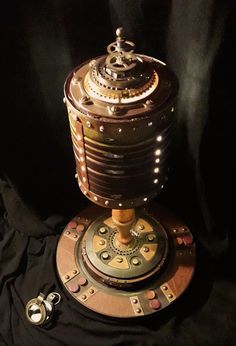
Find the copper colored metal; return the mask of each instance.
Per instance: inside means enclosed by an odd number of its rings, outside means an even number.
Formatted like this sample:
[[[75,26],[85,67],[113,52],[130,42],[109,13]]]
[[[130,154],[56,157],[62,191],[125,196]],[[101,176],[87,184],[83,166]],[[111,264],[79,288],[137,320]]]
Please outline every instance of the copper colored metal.
[[[116,241],[121,244],[126,245],[127,245],[131,242],[133,238],[131,234],[131,228],[135,221],[135,213],[134,209],[130,209],[122,210],[113,209],[112,212],[112,219],[114,224],[118,231],[118,236],[117,234]]]

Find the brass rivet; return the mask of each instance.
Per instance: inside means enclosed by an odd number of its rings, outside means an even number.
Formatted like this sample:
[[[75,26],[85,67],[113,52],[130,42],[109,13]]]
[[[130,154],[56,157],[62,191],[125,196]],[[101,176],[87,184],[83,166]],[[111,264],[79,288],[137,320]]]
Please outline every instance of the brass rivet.
[[[119,257],[115,260],[119,263],[122,263],[123,262],[123,258]]]
[[[144,247],[143,251],[145,252],[149,252],[149,248],[148,247]]]
[[[79,236],[75,234],[73,236],[75,239]]]
[[[137,313],[141,313],[141,309],[139,308],[137,308],[136,311]]]
[[[90,289],[89,292],[91,294],[95,293],[94,292],[94,289]]]
[[[168,294],[168,298],[173,298],[173,295],[172,294]]]
[[[137,304],[138,300],[137,299],[133,299],[132,302],[133,304]]]
[[[70,278],[69,274],[68,276],[67,274],[65,277],[66,280]]]
[[[140,226],[139,224],[139,229],[142,230],[145,228],[143,224],[141,224]]]
[[[73,270],[73,274],[76,274],[77,272],[77,270]]]
[[[84,300],[88,297],[86,295],[82,295],[81,299],[82,298]]]
[[[66,231],[66,234],[69,235],[70,233],[70,231]]]
[[[167,290],[169,288],[167,286],[163,286],[163,290]]]
[[[104,245],[105,244],[105,240],[100,240],[99,243],[99,245]]]

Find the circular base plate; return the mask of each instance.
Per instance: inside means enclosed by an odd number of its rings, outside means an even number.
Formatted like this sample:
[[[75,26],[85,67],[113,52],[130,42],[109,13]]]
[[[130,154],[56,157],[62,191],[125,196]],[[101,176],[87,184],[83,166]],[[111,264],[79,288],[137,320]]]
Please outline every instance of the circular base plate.
[[[59,240],[57,251],[57,267],[59,276],[66,289],[79,303],[96,312],[105,315],[120,318],[128,318],[148,315],[161,310],[169,305],[179,297],[188,286],[192,278],[195,266],[195,246],[192,235],[187,227],[166,210],[158,206],[153,205],[149,210],[145,210],[147,220],[157,219],[164,231],[168,237],[168,257],[164,256],[165,264],[161,269],[155,272],[152,276],[148,275],[141,275],[142,280],[136,283],[135,278],[132,283],[124,278],[115,278],[106,273],[107,268],[105,266],[105,274],[100,271],[95,266],[89,266],[90,261],[86,249],[86,239],[89,246],[92,244],[92,238],[91,227],[87,232],[85,231],[104,214],[104,209],[92,206],[78,214],[65,228]],[[96,254],[92,253],[92,260]],[[107,220],[103,215],[102,220]],[[158,250],[155,255],[158,256]],[[122,285],[118,284],[122,281]],[[114,273],[112,268],[111,273]]]

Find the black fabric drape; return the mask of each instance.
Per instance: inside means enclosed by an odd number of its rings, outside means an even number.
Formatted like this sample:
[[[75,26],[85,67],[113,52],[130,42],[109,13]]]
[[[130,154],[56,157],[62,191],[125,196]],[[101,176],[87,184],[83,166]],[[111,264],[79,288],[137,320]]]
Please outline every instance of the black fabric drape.
[[[0,345],[123,345],[236,345],[236,295],[234,262],[236,258],[234,249],[235,239],[235,140],[236,136],[235,111],[235,53],[234,55],[236,8],[234,1],[201,0],[191,1],[132,0],[88,1],[62,0],[58,1],[36,2],[27,0],[22,2],[3,3],[1,7],[2,65],[3,91],[0,134],[1,145],[0,214]],[[158,197],[158,201],[168,206],[188,223],[197,241],[198,257],[196,274],[190,287],[184,296],[166,311],[150,318],[125,322],[107,319],[85,310],[65,295],[56,274],[55,263],[55,250],[59,235],[67,220],[89,203],[79,191],[74,178],[74,163],[66,111],[62,102],[64,80],[73,67],[85,60],[104,53],[107,44],[114,40],[114,31],[117,26],[123,26],[128,37],[136,42],[138,51],[167,61],[179,78],[180,90],[169,180],[165,191]],[[24,313],[24,304],[41,291],[46,293],[56,289],[62,296],[53,325],[47,328],[32,327],[26,320]]]

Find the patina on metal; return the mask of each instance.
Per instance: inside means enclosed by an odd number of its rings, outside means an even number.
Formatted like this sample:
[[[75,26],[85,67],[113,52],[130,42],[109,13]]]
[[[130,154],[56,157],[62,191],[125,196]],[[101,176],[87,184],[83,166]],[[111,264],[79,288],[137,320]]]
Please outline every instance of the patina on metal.
[[[187,287],[193,275],[195,263],[195,247],[191,233],[185,225],[160,207],[150,208],[150,203],[161,191],[167,179],[170,146],[178,84],[176,77],[164,63],[154,58],[135,52],[135,44],[124,37],[123,28],[118,28],[116,32],[116,40],[107,46],[107,54],[87,61],[74,69],[67,78],[64,89],[64,99],[68,111],[71,134],[76,164],[76,178],[83,194],[97,206],[81,212],[67,225],[60,238],[57,250],[57,269],[62,282],[68,292],[81,304],[96,312],[112,317],[137,317],[154,313],[166,307],[179,297]],[[101,207],[109,209],[106,213]]]

